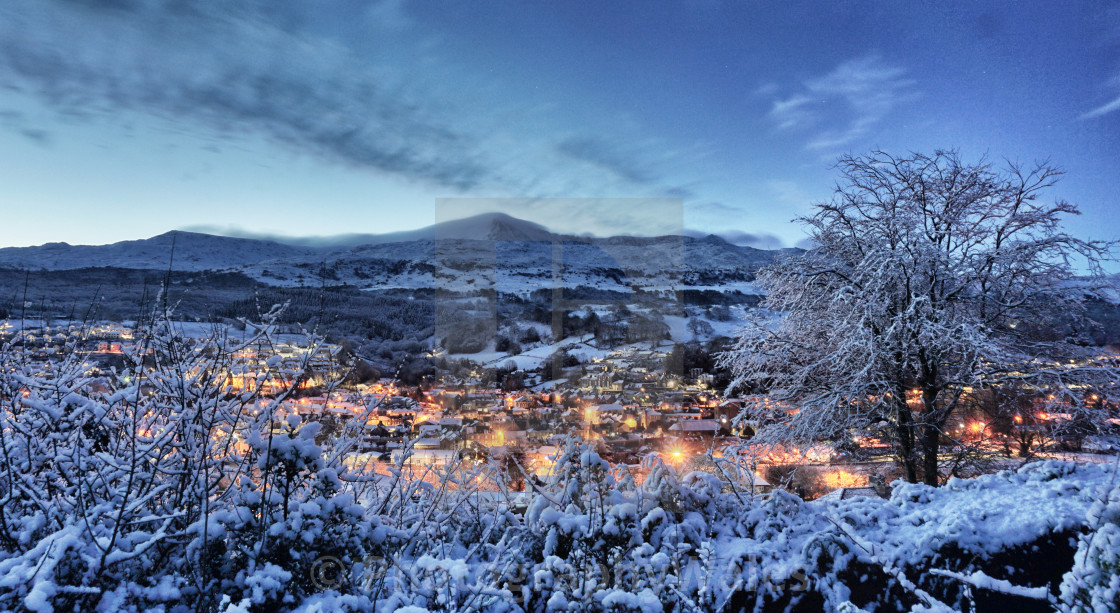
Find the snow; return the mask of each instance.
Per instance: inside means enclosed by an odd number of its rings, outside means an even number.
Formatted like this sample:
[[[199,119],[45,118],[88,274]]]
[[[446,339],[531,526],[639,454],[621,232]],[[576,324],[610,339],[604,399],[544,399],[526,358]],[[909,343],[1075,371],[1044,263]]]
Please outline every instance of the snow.
[[[938,569],[932,569],[931,574],[952,578],[978,588],[1040,600],[1048,600],[1050,596],[1048,588],[1044,587],[1027,587],[1019,586],[1005,580],[992,578],[982,571],[975,571],[969,575]]]
[[[530,370],[538,368],[553,354],[562,349],[567,351],[582,362],[605,358],[615,351],[648,347],[648,343],[638,343],[610,348],[601,348],[591,345],[576,337],[568,337],[553,343],[543,344],[519,354],[512,354],[494,351],[492,342],[487,350],[481,352],[468,354],[464,353],[449,354],[445,356],[451,360],[467,359],[486,367],[500,367],[512,361],[520,370]]]
[[[224,237],[192,232],[174,231],[147,239],[124,241],[108,245],[92,246],[72,246],[65,243],[51,243],[36,247],[0,248],[0,266],[15,268],[62,270],[90,267],[110,267],[165,270],[170,262],[172,245],[174,241],[174,269],[180,271],[193,271],[231,269],[284,258],[300,257],[314,253],[314,249],[298,248],[267,240]]]
[[[846,500],[841,502],[827,501],[820,505],[824,512],[853,527],[861,534],[878,543],[886,560],[898,564],[914,563],[916,555],[927,555],[942,543],[953,542],[966,551],[984,556],[1027,542],[1038,535],[1072,530],[1083,523],[1085,511],[1111,476],[1109,467],[1094,465],[1079,466],[1054,460],[1029,464],[1017,471],[1008,471],[967,480],[951,479],[944,487],[936,488],[920,484],[897,483],[889,500],[867,497]],[[1015,501],[1004,508],[994,501]],[[1060,478],[1075,474],[1077,481]]]
[[[649,291],[669,293],[689,289],[758,293],[751,273],[780,253],[737,246],[716,237],[634,237],[580,238],[557,235],[538,225],[499,214],[484,215],[445,222],[428,229],[383,235],[352,235],[339,240],[293,240],[284,242],[176,231],[145,239],[95,246],[75,246],[59,243],[30,247],[0,249],[0,267],[57,270],[103,267],[166,270],[170,263],[176,271],[239,271],[263,283],[278,286],[318,285],[323,281],[316,272],[324,265],[335,273],[325,282],[367,289],[438,288],[461,292],[493,287],[504,293],[526,296],[534,290],[553,288],[558,282],[568,288],[586,287],[628,294],[634,284]],[[553,241],[562,246],[561,279],[553,279]],[[170,262],[172,240],[175,246],[174,262]]]
[[[213,367],[214,347],[199,340],[186,365],[154,360],[143,385],[106,375],[94,386],[77,359],[42,370],[0,345],[0,394],[22,400],[21,387],[34,383],[30,411],[17,402],[0,403],[4,436],[0,480],[6,498],[0,537],[0,610],[142,610],[160,609],[322,611],[472,610],[499,613],[551,610],[632,611],[798,608],[800,593],[828,610],[857,607],[880,610],[964,606],[962,587],[1019,598],[1061,593],[1059,604],[1088,603],[1084,610],[1116,608],[1120,545],[1120,493],[1114,466],[1045,461],[969,480],[953,479],[940,488],[895,482],[890,497],[805,502],[783,491],[757,496],[738,466],[719,476],[699,471],[683,474],[653,458],[642,464],[642,480],[600,458],[593,445],[572,440],[555,448],[553,466],[525,492],[476,490],[470,485],[497,465],[459,461],[459,450],[423,449],[393,454],[394,475],[371,477],[341,462],[352,451],[344,434],[316,443],[320,422],[270,415],[271,405],[206,384],[197,374]],[[1021,584],[1015,570],[1060,563],[1037,558],[1064,552],[1070,561],[1034,585]],[[157,326],[156,344],[194,342],[171,336],[167,326]],[[137,418],[160,431],[149,436],[128,435]],[[1050,542],[1056,553],[1033,554],[1030,548]],[[425,472],[423,481],[405,476],[410,467]],[[338,573],[318,573],[328,561]]]

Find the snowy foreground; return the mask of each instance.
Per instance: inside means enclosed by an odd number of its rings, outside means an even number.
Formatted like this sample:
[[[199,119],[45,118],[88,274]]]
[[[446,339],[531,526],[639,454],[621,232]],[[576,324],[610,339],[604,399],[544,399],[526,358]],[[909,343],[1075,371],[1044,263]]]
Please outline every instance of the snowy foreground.
[[[596,508],[594,490],[563,511],[543,496],[537,496],[523,522],[507,516],[506,535],[479,549],[468,542],[440,557],[432,552],[409,561],[409,572],[390,572],[384,590],[371,601],[359,590],[345,590],[358,597],[322,593],[308,598],[298,609],[307,611],[332,610],[344,605],[363,610],[613,611],[814,610],[966,610],[970,604],[978,610],[1116,610],[1120,604],[1116,491],[1110,509],[1111,524],[1096,534],[1088,564],[1083,551],[1076,572],[1071,571],[1081,535],[1100,523],[1102,492],[1116,487],[1110,467],[1044,462],[972,480],[954,480],[942,488],[898,482],[889,500],[875,498],[807,503],[783,492],[753,499],[732,493],[718,493],[719,482],[697,472],[678,483],[668,470],[642,488],[609,490]],[[1099,568],[1102,550],[1111,561],[1111,568]],[[495,525],[484,519],[476,528],[484,533]]]
[[[753,474],[729,461],[680,477],[672,467],[652,461],[640,486],[577,439],[562,445],[548,479],[523,493],[498,460],[458,460],[414,479],[407,477],[405,452],[387,477],[348,462],[376,403],[338,427],[282,410],[318,350],[313,345],[291,366],[277,351],[270,324],[252,338],[196,338],[181,334],[163,318],[142,332],[125,369],[94,372],[78,350],[44,354],[25,343],[0,345],[0,611],[275,611],[462,612],[833,610],[1120,610],[1120,481],[1112,467],[1049,461],[938,488],[897,483],[890,499],[804,502],[784,492],[755,497],[743,479]]]
[[[348,494],[308,495],[259,535],[239,533],[252,523],[252,500],[211,517],[206,555],[220,593],[219,611],[592,611],[829,610],[913,610],[967,609],[970,600],[978,610],[1117,610],[1120,506],[1111,467],[1047,461],[971,480],[953,480],[941,488],[897,482],[889,500],[873,498],[806,503],[781,491],[765,497],[726,491],[715,477],[696,472],[678,481],[670,467],[656,467],[641,488],[626,481],[615,483],[597,455],[577,448],[569,451],[563,488],[536,495],[524,515],[472,505],[470,497],[445,497],[379,509],[361,508]],[[0,562],[0,608],[11,610],[194,610],[198,569],[190,561],[204,545],[197,538],[181,547],[169,544],[89,542],[75,524],[18,547],[6,543]],[[99,574],[91,568],[110,549]],[[285,453],[300,454],[298,438]],[[1111,507],[1098,502],[1111,489]],[[40,528],[28,517],[28,534]]]

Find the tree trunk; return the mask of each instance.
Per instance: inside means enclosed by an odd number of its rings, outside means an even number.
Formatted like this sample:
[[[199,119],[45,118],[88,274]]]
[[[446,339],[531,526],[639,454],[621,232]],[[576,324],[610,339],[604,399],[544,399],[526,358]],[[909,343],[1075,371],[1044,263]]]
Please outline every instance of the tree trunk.
[[[910,409],[905,400],[905,393],[904,391],[897,397],[903,399],[897,403],[899,453],[906,475],[906,481],[913,483],[917,482],[917,471],[915,451],[915,426]]]
[[[939,483],[938,476],[938,459],[939,443],[941,431],[935,424],[925,424],[922,429],[922,441],[921,441],[923,461],[923,482],[928,485],[937,487]]]
[[[921,413],[921,446],[923,482],[934,487],[939,486],[938,452],[942,429],[952,408],[938,407],[937,401],[938,396],[941,391],[935,384],[939,369],[937,363],[932,363],[922,369],[927,373],[920,383],[922,408]]]

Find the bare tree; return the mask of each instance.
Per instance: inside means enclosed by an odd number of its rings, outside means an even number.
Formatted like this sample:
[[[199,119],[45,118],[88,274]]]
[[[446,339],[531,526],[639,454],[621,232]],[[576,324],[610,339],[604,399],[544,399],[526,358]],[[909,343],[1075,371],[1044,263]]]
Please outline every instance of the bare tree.
[[[1075,389],[1089,380],[1103,381],[1102,393],[1114,394],[1115,361],[1087,344],[1082,298],[1098,288],[1087,280],[1105,280],[1099,264],[1112,258],[1113,242],[1079,240],[1061,231],[1060,220],[1079,211],[1069,202],[1042,203],[1040,197],[1062,174],[1045,162],[1029,168],[1011,162],[999,169],[988,162],[964,163],[953,150],[896,157],[878,150],[866,156],[842,156],[838,164],[842,179],[830,201],[818,203],[812,215],[801,219],[817,247],[800,256],[785,259],[759,273],[768,295],[733,349],[721,358],[736,376],[731,387],[768,389],[770,401],[789,404],[779,420],[757,433],[761,442],[802,443],[840,437],[853,430],[877,429],[889,432],[907,480],[938,484],[938,453],[950,418],[976,388],[1006,384],[1065,396],[1071,412],[1101,411],[1074,401]]]

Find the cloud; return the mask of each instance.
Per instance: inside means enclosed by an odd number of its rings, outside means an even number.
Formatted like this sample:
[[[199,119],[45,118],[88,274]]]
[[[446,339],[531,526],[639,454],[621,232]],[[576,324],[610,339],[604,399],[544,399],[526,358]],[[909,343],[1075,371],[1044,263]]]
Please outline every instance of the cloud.
[[[486,73],[414,23],[403,0],[382,0],[349,16],[329,15],[296,3],[211,0],[11,0],[0,5],[0,82],[36,97],[70,121],[131,123],[131,114],[146,114],[229,140],[262,136],[293,151],[437,188],[438,193],[559,196],[695,197],[687,183],[667,179],[704,155],[694,150],[679,150],[652,136],[630,116],[563,118],[553,102],[511,96]]]
[[[562,140],[556,147],[557,151],[568,157],[597,166],[610,172],[627,181],[638,184],[647,184],[653,181],[653,177],[647,169],[638,164],[633,156],[625,154],[610,144],[600,139],[585,137],[573,137]]]
[[[1099,117],[1110,113],[1120,109],[1120,96],[1110,102],[1089,111],[1081,115],[1080,119],[1084,120]]]
[[[708,232],[692,229],[685,229],[683,235],[695,238],[703,238],[713,234],[730,243],[740,246],[745,246],[757,249],[773,250],[785,248],[784,242],[778,237],[769,233],[750,233],[737,230],[729,230],[718,232]]]
[[[688,200],[696,197],[696,194],[692,188],[681,185],[675,185],[664,188],[664,196],[670,198],[678,198],[684,200]]]
[[[404,0],[382,0],[370,4],[365,13],[366,20],[373,25],[394,30],[403,30],[412,25],[412,21],[408,17],[404,8]]]
[[[234,225],[204,224],[193,224],[176,228],[180,231],[199,233],[212,235],[274,242],[299,247],[333,247],[348,246],[370,242],[369,238],[376,235],[357,233],[330,235],[299,235],[271,232],[261,232]]]
[[[744,211],[740,208],[716,201],[705,202],[690,204],[688,209],[694,214],[715,218],[721,218],[726,219],[726,216],[740,216],[744,215]]]
[[[785,205],[793,207],[802,207],[814,201],[811,195],[798,184],[792,181],[786,180],[771,180],[766,182],[766,186],[769,191],[777,201]]]
[[[64,112],[117,116],[123,111],[138,111],[201,122],[218,131],[261,133],[274,140],[339,161],[454,188],[467,189],[485,181],[487,169],[476,163],[470,136],[420,105],[421,95],[356,61],[345,49],[286,27],[251,4],[230,6],[225,3],[135,2],[122,0],[109,4],[62,4],[51,2],[13,2],[0,12],[0,74]]]
[[[176,229],[182,231],[229,237],[271,241],[283,243],[290,241],[294,244],[300,244],[305,238],[274,233],[253,231],[240,226],[232,225],[206,224],[191,224]]]
[[[811,150],[824,150],[844,147],[865,136],[902,102],[914,96],[914,81],[906,77],[906,72],[903,68],[886,64],[877,54],[842,62],[829,72],[802,82],[795,92],[773,101],[768,117],[781,130],[806,129],[818,126],[826,126],[810,135],[806,147]]]
[[[1097,118],[1111,113],[1120,109],[1120,96],[1104,104],[1082,114],[1078,119],[1085,120]],[[1120,90],[1120,74],[1107,81],[1106,87],[1115,90]]]
[[[39,145],[50,145],[51,137],[50,133],[44,130],[35,128],[22,128],[19,131],[22,136]]]
[[[780,129],[786,129],[803,126],[815,122],[818,118],[816,112],[808,106],[815,99],[806,95],[796,95],[786,99],[774,101],[769,116]]]
[[[36,120],[28,117],[25,113],[12,109],[2,109],[0,113],[0,128],[8,130],[20,136],[37,145],[46,147],[52,143],[52,134],[47,130],[32,125]]]
[[[1098,43],[1109,50],[1115,60],[1115,51],[1120,48],[1120,4],[1115,4],[1105,10],[1099,16],[1103,37]],[[1077,119],[1082,121],[1098,118],[1112,113],[1120,109],[1120,82],[1120,72],[1117,72],[1103,84],[1103,89],[1110,91],[1112,99],[1080,115]]]
[[[780,86],[776,83],[771,81],[767,81],[760,84],[754,91],[754,95],[765,97],[776,95],[780,90]]]
[[[734,229],[713,231],[696,229],[696,227],[716,228],[725,227],[730,223],[741,222],[748,214],[743,208],[716,201],[707,201],[688,205],[688,219],[693,228],[684,229],[683,235],[697,238],[701,238],[711,235],[717,236],[733,244],[761,249],[780,249],[784,247],[784,241],[775,235],[763,232],[753,233]]]
[[[720,236],[729,242],[737,245],[770,250],[784,248],[784,243],[780,238],[772,234],[766,233],[751,233],[734,230],[722,232]]]

